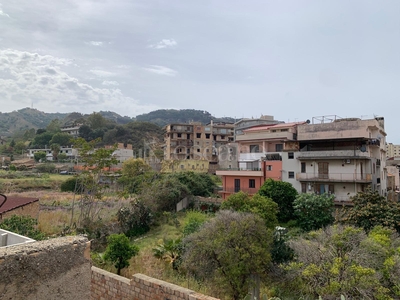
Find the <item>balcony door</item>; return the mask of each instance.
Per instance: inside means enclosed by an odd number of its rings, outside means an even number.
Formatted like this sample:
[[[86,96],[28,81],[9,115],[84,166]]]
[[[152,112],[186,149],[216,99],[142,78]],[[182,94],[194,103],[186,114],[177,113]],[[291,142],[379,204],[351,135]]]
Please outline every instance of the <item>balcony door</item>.
[[[329,177],[329,163],[327,162],[319,162],[318,165],[318,178],[323,179],[328,179]]]
[[[239,192],[240,190],[240,179],[234,179],[234,189],[235,193]]]

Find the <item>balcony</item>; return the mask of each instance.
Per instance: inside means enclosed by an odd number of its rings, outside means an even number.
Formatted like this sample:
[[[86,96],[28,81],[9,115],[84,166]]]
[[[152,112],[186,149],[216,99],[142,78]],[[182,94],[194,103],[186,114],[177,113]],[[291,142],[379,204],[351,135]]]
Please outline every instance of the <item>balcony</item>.
[[[257,168],[248,169],[230,168],[232,169],[220,169],[216,171],[216,175],[223,176],[246,176],[261,177],[263,176],[263,172],[261,169]]]
[[[359,150],[326,150],[324,151],[301,151],[298,156],[299,161],[300,160],[310,160],[325,159],[323,160],[332,159],[332,160],[339,159],[370,159],[369,154],[369,152],[362,152]]]
[[[324,182],[354,182],[367,183],[372,182],[372,175],[370,174],[358,173],[331,173],[327,174],[309,173],[297,173],[295,178],[299,181],[303,181]]]

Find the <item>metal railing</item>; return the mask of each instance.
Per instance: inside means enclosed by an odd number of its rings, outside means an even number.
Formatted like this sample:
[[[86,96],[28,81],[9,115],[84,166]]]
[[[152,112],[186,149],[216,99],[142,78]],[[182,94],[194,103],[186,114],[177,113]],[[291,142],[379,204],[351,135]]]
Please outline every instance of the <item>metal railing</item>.
[[[329,181],[358,182],[356,181],[363,182],[368,182],[372,181],[372,176],[371,174],[359,173],[331,173],[327,174],[309,173],[297,173],[296,175],[296,179],[302,181],[300,180],[311,181]]]

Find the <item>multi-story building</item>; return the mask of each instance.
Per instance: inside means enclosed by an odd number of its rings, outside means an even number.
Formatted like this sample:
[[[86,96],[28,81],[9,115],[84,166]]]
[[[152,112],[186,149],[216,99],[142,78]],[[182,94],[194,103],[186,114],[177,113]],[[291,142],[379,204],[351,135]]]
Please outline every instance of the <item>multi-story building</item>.
[[[67,160],[71,160],[76,158],[78,155],[78,150],[74,148],[70,147],[66,147],[62,146],[59,151],[58,154],[58,155],[63,154],[65,154],[67,158]],[[27,156],[32,159],[34,159],[34,154],[37,152],[45,152],[46,154],[46,160],[51,161],[53,161],[53,152],[51,149],[45,148],[47,149],[29,149],[28,152]]]
[[[363,120],[356,118],[342,119],[336,116],[318,118],[314,118],[312,122],[281,123],[274,125],[256,126],[243,130],[242,134],[235,137],[238,147],[239,156],[236,168],[218,170],[216,174],[222,176],[223,184],[222,197],[225,198],[231,194],[241,190],[252,194],[256,193],[267,178],[289,182],[300,192],[307,193],[334,193],[337,201],[346,201],[358,192],[369,188],[383,195],[387,193],[387,180],[385,143],[384,118],[378,118]]]
[[[256,126],[243,130],[242,134],[236,136],[236,141],[239,153],[238,164],[232,168],[217,170],[216,174],[222,176],[223,185],[223,189],[220,193],[224,199],[231,194],[240,191],[244,191],[250,194],[255,194],[267,178],[271,178],[275,180],[282,180],[290,182],[299,188],[299,184],[295,178],[295,173],[297,169],[296,151],[298,151],[298,143],[296,142],[297,126],[305,122],[296,122],[294,123],[279,123],[277,124]]]
[[[300,164],[300,168],[296,175],[296,179],[301,183],[301,192],[334,193],[337,201],[346,201],[358,192],[370,188],[374,191],[379,191],[380,194],[385,195],[387,190],[387,175],[385,165],[386,158],[385,143],[384,118],[379,118],[364,120],[356,118],[348,118],[342,119],[334,116],[330,118],[314,118],[312,124],[299,125],[297,129],[297,139],[300,150],[296,156]]]
[[[75,125],[62,127],[60,132],[67,133],[73,137],[78,137],[79,135],[79,128],[83,125],[81,124],[77,124]]]
[[[396,157],[400,158],[400,145],[395,145],[391,143],[388,143],[386,146],[386,157],[387,159],[391,158],[395,158]]]
[[[263,115],[259,118],[244,118],[240,120],[235,123],[234,132],[235,137],[239,135],[242,135],[244,130],[255,126],[264,125],[271,125],[281,123],[285,123],[282,121],[275,120],[273,116],[267,115]]]
[[[170,124],[165,127],[166,132],[165,135],[164,158],[166,161],[171,160],[196,160],[200,161],[205,160],[209,162],[209,172],[215,172],[219,159],[220,148],[233,141],[233,132],[234,124],[224,123],[212,123],[205,125],[199,123],[181,124]]]

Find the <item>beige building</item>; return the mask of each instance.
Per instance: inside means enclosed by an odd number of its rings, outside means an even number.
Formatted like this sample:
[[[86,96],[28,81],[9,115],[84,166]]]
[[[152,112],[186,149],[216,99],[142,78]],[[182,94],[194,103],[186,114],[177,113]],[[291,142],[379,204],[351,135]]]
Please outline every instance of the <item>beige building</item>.
[[[358,192],[363,191],[369,188],[383,195],[387,195],[387,179],[385,142],[386,134],[384,128],[384,117],[365,120],[354,118],[348,118],[342,119],[335,116],[329,117],[314,118],[312,123],[298,126],[297,138],[300,151],[297,158],[300,163],[296,178],[301,184],[301,192],[334,193],[337,201],[346,201]]]
[[[386,146],[386,157],[387,159],[392,158],[399,157],[400,159],[400,145],[395,145],[391,143],[388,143]]]
[[[164,148],[164,160],[177,160],[182,161],[184,160],[209,161],[209,167],[208,171],[214,173],[218,165],[220,153],[224,153],[225,145],[233,142],[234,138],[233,134],[234,124],[226,123],[212,123],[205,125],[199,123],[181,124],[183,123],[170,124],[165,127],[166,132],[164,139],[165,143]]]

